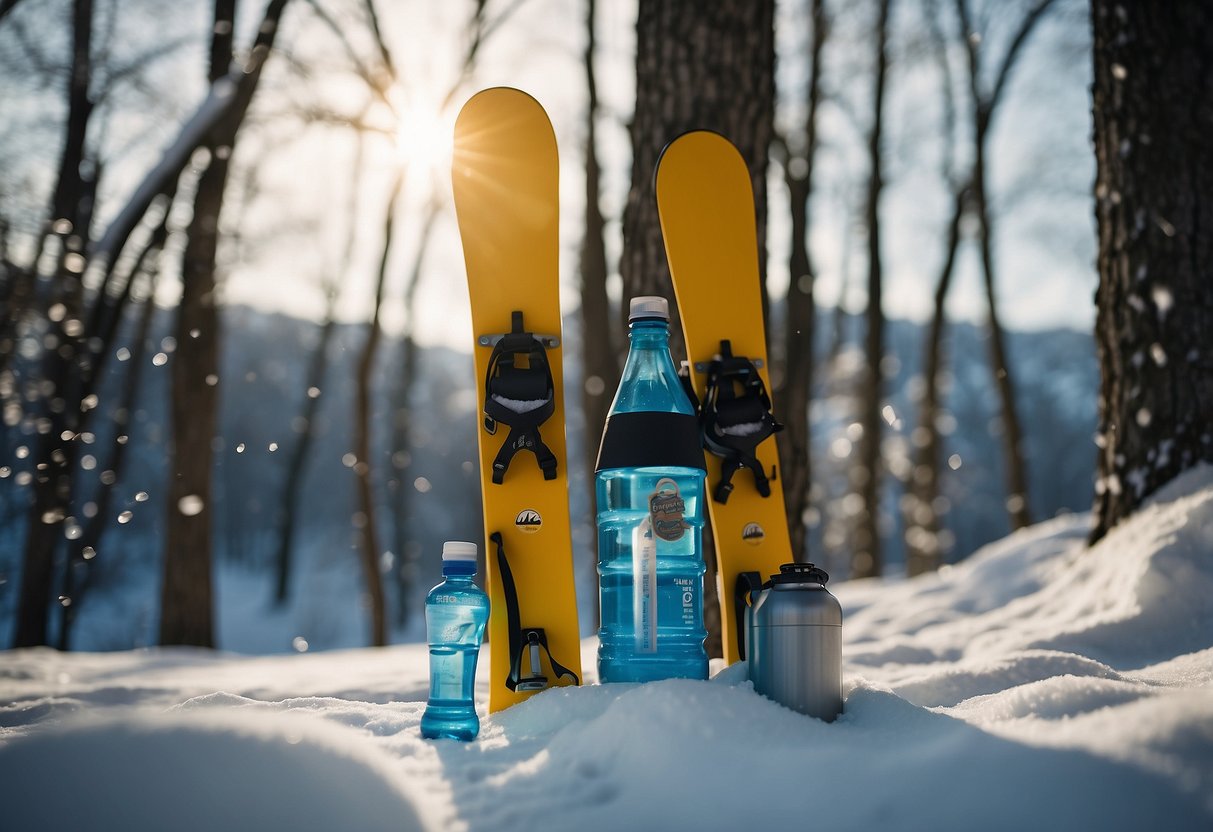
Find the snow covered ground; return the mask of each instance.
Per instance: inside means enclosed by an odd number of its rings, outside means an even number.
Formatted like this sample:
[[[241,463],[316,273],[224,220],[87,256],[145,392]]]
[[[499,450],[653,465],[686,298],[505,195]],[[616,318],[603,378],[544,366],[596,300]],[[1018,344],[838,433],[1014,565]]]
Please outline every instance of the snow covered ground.
[[[1009,829],[1213,829],[1213,468],[1189,472],[1091,551],[1083,549],[1086,517],[1057,518],[985,548],[959,566],[913,581],[861,582],[836,587],[845,610],[846,713],[832,725],[795,714],[755,695],[737,665],[709,680],[557,689],[484,720],[481,735],[473,744],[423,741],[417,730],[426,695],[427,659],[422,645],[289,656],[247,657],[181,649],[64,655],[43,649],[0,654],[0,827],[6,830],[315,829]],[[595,643],[587,638],[583,656],[591,678]]]

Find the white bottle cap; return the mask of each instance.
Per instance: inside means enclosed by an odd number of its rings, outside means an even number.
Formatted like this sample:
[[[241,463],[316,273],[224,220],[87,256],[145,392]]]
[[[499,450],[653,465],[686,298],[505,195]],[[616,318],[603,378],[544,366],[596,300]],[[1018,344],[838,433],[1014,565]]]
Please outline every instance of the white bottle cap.
[[[659,318],[669,321],[669,305],[667,300],[660,296],[639,296],[631,299],[629,313],[629,321],[641,318]]]
[[[477,556],[477,547],[476,543],[461,541],[447,541],[443,543],[442,557],[443,561],[475,561]]]

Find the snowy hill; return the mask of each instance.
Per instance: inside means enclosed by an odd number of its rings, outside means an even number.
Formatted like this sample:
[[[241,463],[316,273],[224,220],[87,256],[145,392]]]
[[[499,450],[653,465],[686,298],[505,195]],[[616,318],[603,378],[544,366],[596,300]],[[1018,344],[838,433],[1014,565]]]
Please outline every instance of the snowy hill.
[[[428,684],[425,651],[417,645],[308,655],[250,658],[181,649],[70,655],[40,650],[0,654],[0,814],[5,830],[314,829],[975,829],[1210,829],[1213,816],[1213,468],[1188,472],[1098,545],[1085,550],[1086,517],[1058,518],[994,544],[945,572],[909,581],[866,581],[836,587],[844,608],[845,714],[829,726],[757,697],[735,665],[709,680],[554,689],[483,721],[482,735],[472,744],[423,741],[417,731]],[[584,659],[593,668],[594,641],[586,640]]]

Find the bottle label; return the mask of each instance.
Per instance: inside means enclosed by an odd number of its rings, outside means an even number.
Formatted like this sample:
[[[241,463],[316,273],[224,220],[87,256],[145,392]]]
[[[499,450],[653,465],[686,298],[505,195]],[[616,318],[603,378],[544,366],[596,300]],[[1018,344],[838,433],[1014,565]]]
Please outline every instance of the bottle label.
[[[637,653],[657,653],[657,564],[656,541],[653,534],[654,526],[650,519],[646,517],[633,531],[632,551],[633,557],[633,598],[634,648]]]
[[[658,538],[671,542],[681,539],[689,525],[684,520],[685,502],[681,497],[677,482],[670,478],[662,478],[656,484],[654,492],[649,496],[649,511],[652,530]]]

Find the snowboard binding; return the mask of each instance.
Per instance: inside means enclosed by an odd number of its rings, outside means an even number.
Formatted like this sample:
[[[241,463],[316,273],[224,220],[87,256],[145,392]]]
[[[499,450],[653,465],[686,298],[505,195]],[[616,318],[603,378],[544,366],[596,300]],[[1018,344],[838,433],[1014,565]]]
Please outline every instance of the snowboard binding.
[[[777,476],[773,466],[769,477],[755,453],[758,444],[784,428],[771,413],[771,400],[755,362],[746,357],[733,355],[730,340],[720,341],[720,353],[704,369],[707,373],[706,387],[700,410],[700,430],[705,449],[722,459],[721,478],[713,490],[713,500],[725,504],[735,487],[731,479],[737,471],[747,468],[752,472],[757,492],[765,498],[771,495],[770,481]]]
[[[546,653],[551,667],[557,678],[570,677],[575,685],[581,685],[578,675],[556,661],[550,649],[544,628],[524,628],[521,624],[521,613],[516,589],[505,551],[503,539],[500,532],[495,532],[489,537],[496,550],[497,564],[506,605],[510,661],[510,670],[505,686],[511,691],[522,693],[543,690],[550,686],[550,681],[542,672],[540,648]],[[524,658],[528,659],[529,673],[524,676],[522,669]]]
[[[542,440],[539,429],[555,411],[554,382],[545,349],[559,345],[559,338],[525,331],[522,311],[512,311],[511,316],[511,333],[481,336],[477,342],[482,346],[493,346],[485,381],[484,428],[488,434],[495,435],[499,423],[511,428],[492,465],[492,482],[501,485],[513,457],[521,450],[532,451],[546,481],[557,477],[557,458]],[[522,366],[518,359],[521,355],[526,357],[526,365]]]

